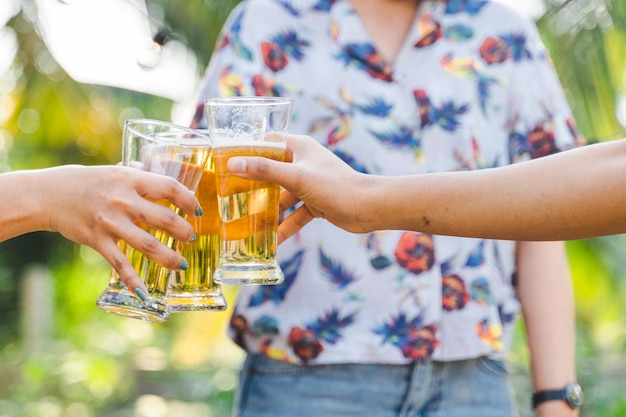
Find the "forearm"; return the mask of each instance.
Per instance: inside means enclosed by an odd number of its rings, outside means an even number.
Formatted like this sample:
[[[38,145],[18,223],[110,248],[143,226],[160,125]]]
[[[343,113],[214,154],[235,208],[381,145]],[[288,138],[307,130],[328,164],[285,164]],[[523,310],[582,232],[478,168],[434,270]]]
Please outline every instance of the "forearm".
[[[375,177],[369,180],[367,201],[359,206],[363,212],[360,217],[366,218],[369,229],[405,229],[437,234],[520,240],[566,240],[626,232],[626,140],[612,143],[595,145],[528,162],[500,168],[458,173],[440,173],[391,178]],[[379,213],[389,213],[383,217]]]
[[[41,230],[48,230],[45,225],[44,208],[49,207],[50,202],[42,201],[42,191],[46,189],[45,185],[42,187],[41,181],[45,178],[33,171],[18,171],[0,175],[0,189],[2,190],[4,202],[0,211],[0,241],[4,241],[13,237],[30,232]]]
[[[564,246],[561,242],[519,242],[518,247],[518,296],[520,300],[526,328],[526,334],[531,357],[531,370],[533,390],[559,389],[576,380],[575,361],[575,313],[571,281]],[[552,401],[540,405],[536,411],[536,416],[577,416],[579,412],[571,409],[564,401]],[[529,397],[527,405],[531,405]]]

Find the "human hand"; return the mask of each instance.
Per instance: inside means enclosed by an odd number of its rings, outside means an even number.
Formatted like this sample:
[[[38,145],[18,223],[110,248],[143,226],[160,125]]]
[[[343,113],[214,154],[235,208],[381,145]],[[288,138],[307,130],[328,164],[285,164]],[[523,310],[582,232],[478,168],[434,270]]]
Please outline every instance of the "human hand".
[[[367,222],[359,218],[360,201],[365,195],[363,183],[367,180],[367,176],[354,170],[312,138],[307,136],[289,135],[287,142],[286,162],[292,163],[284,163],[260,157],[231,157],[227,166],[231,173],[245,178],[276,183],[285,188],[280,197],[281,211],[293,207],[301,201],[304,203],[283,220],[278,229],[278,240],[279,244],[294,234],[316,217],[324,218],[333,224],[348,231],[358,233],[366,231]]]
[[[179,241],[189,242],[195,234],[192,225],[168,207],[149,200],[167,200],[189,215],[198,215],[199,205],[192,192],[173,178],[120,166],[62,166],[44,170],[35,178],[41,182],[42,198],[41,202],[46,208],[44,212],[46,217],[43,229],[58,232],[67,238],[95,249],[111,264],[129,290],[134,293],[138,288],[148,294],[147,289],[118,245],[120,239],[140,251],[159,264],[170,269],[179,269],[186,263],[182,256],[162,243],[137,224],[138,222],[163,230]]]

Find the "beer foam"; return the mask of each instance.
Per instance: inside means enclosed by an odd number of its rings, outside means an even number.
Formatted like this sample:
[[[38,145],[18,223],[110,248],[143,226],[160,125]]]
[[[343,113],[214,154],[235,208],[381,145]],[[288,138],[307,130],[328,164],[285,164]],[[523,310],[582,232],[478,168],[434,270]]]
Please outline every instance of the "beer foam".
[[[259,147],[286,148],[285,133],[281,132],[273,132],[265,133],[261,132],[257,133],[243,132],[239,131],[239,132],[227,130],[214,130],[211,136],[214,148],[241,146],[246,147]]]

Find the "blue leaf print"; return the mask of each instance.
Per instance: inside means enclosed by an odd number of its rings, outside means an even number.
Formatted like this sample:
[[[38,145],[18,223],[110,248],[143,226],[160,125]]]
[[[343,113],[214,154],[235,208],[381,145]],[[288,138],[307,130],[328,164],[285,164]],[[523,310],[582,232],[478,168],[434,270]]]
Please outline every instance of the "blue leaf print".
[[[332,151],[333,153],[351,167],[355,170],[362,173],[369,173],[366,167],[355,160],[355,158],[348,154],[340,150],[336,149]]]
[[[454,257],[451,258],[446,260],[447,261],[442,262],[440,266],[442,275],[445,276],[451,276],[453,273],[453,263]]]
[[[516,313],[508,313],[504,311],[504,307],[502,304],[498,304],[498,311],[501,323],[509,323],[513,322],[516,316]]]
[[[280,266],[283,271],[285,277],[283,283],[276,285],[261,285],[251,297],[249,301],[249,307],[255,307],[260,305],[267,301],[270,301],[276,305],[283,301],[287,293],[295,281],[298,272],[304,256],[304,250],[300,250],[291,258],[281,263]]]
[[[319,0],[313,7],[314,10],[325,11],[330,11],[330,10],[332,6],[337,0]]]
[[[381,270],[386,268],[392,265],[393,262],[387,257],[383,255],[379,255],[372,258],[370,259],[370,263],[373,268],[377,270]]]
[[[296,17],[300,16],[300,12],[292,5],[290,1],[286,0],[277,0],[278,3],[289,12],[292,16]]]
[[[370,233],[367,237],[366,242],[366,246],[369,258],[370,258],[370,265],[376,270],[381,270],[386,268],[392,265],[393,261],[388,257],[383,254],[381,249],[380,244],[378,237],[378,233]]]
[[[453,102],[447,102],[449,103],[444,103],[441,107],[436,109],[435,114],[435,120],[434,124],[439,126],[443,129],[452,132],[454,132],[460,123],[458,120],[457,116],[462,115],[468,111],[468,105],[463,105],[457,108]]]
[[[512,132],[509,138],[510,160],[515,161],[521,156],[530,154],[532,150],[528,141],[527,135],[517,132]]]
[[[412,330],[423,327],[423,318],[419,314],[413,319],[408,321],[405,313],[400,313],[388,323],[386,323],[379,327],[374,329],[374,333],[383,336],[383,343],[389,342],[395,345],[399,345],[402,340],[407,338]]]
[[[501,36],[501,39],[505,41],[510,50],[514,61],[518,62],[524,59],[531,59],[532,55],[526,46],[527,37],[523,34],[507,34]]]
[[[275,35],[271,40],[276,43],[282,51],[295,59],[299,61],[303,59],[305,55],[303,50],[310,45],[309,41],[302,39],[298,38],[298,33],[294,30],[289,30],[282,33]]]
[[[473,252],[469,254],[465,266],[470,267],[478,267],[484,263],[484,254],[485,240],[481,240],[480,242]]]
[[[322,339],[328,343],[332,344],[336,344],[341,338],[340,330],[348,326],[354,322],[356,314],[350,314],[341,318],[337,309],[333,309],[330,313],[326,313],[323,317],[318,318],[316,322],[307,326],[307,329],[312,331],[316,334],[318,338]]]
[[[487,0],[448,0],[446,3],[446,8],[445,10],[446,14],[454,14],[461,13],[465,12],[470,15],[474,15],[478,14],[483,7],[487,4]]]
[[[393,147],[398,148],[420,148],[420,141],[414,129],[407,126],[399,126],[397,130],[395,130],[384,132],[380,132],[370,131],[371,134],[380,141]]]
[[[320,257],[320,264],[323,271],[325,272],[331,283],[338,287],[338,289],[345,289],[347,286],[356,281],[356,277],[352,274],[345,271],[343,267],[339,262],[335,262],[329,257],[320,249],[319,251]]]
[[[494,257],[497,268],[499,272],[499,276],[500,276],[502,280],[506,282],[507,274],[505,273],[505,269],[500,256],[497,242],[492,245],[493,249]],[[511,283],[515,286],[517,284],[514,282]]]
[[[358,65],[361,63],[360,67],[365,67],[362,64],[366,57],[371,56],[376,54],[377,52],[374,46],[370,43],[352,43],[346,45],[344,49],[335,56],[346,65]]]
[[[356,108],[361,112],[365,114],[379,117],[383,118],[388,117],[393,107],[393,105],[385,102],[382,98],[373,98],[369,103],[362,105],[356,105]]]
[[[479,77],[477,81],[478,83],[478,93],[481,105],[481,110],[486,113],[487,103],[490,97],[489,91],[492,84],[498,84],[497,80],[493,78],[485,77]]]
[[[251,329],[251,333],[258,336],[265,335],[275,335],[279,333],[278,325],[278,321],[274,318],[270,316],[262,316],[253,323]]]
[[[382,57],[376,50],[373,44],[369,43],[352,43],[344,46],[340,53],[336,54],[336,58],[345,64],[345,66],[353,66],[358,69],[364,71],[374,78],[389,82],[392,80],[391,67],[386,63]]]
[[[230,29],[230,33],[226,35],[229,39],[231,44],[237,55],[244,59],[249,61],[252,60],[252,53],[240,40],[239,36],[241,29],[241,25],[244,15],[243,11],[235,17],[232,25]]]
[[[454,41],[458,42],[467,40],[473,37],[474,33],[473,29],[471,27],[461,24],[457,24],[449,27],[450,28],[445,29],[444,34],[445,38]]]
[[[494,300],[490,290],[489,281],[485,278],[480,278],[475,280],[471,282],[470,289],[471,299],[483,305],[488,305],[493,304]]]

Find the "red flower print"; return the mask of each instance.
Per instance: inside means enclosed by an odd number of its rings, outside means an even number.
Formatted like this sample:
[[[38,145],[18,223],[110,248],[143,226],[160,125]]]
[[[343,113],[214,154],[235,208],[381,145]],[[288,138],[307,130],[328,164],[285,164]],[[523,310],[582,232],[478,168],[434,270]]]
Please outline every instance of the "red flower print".
[[[417,274],[431,269],[435,261],[435,258],[432,235],[409,232],[405,232],[401,237],[398,243],[394,254],[399,265],[412,273]]]
[[[274,80],[264,78],[262,75],[258,74],[253,76],[252,81],[252,85],[257,96],[276,96],[275,89],[276,86]]]
[[[244,315],[238,314],[234,314],[231,318],[229,325],[233,333],[233,341],[239,346],[245,349],[246,343],[244,339],[244,335],[249,331],[249,325]]]
[[[531,158],[536,158],[552,154],[558,152],[558,149],[555,142],[554,132],[548,131],[541,125],[536,125],[529,134],[528,141],[531,151]]]
[[[421,315],[411,318],[407,317],[405,313],[400,313],[389,321],[373,331],[384,338],[382,343],[390,343],[399,348],[405,358],[416,359],[430,358],[439,345],[439,341],[436,336],[438,328],[436,324],[430,324],[424,325]]]
[[[471,297],[467,290],[464,282],[458,275],[442,276],[442,301],[443,309],[447,311],[462,310],[469,301]]]
[[[410,359],[423,359],[431,357],[433,352],[439,345],[439,341],[436,337],[437,325],[431,324],[418,329],[414,329],[410,332],[406,341],[401,345],[403,356]]]
[[[246,319],[245,316],[241,315],[242,314],[237,314],[232,317],[230,321],[230,325],[231,329],[232,329],[239,333],[243,333],[247,331],[249,327]]]
[[[392,81],[392,70],[391,66],[386,63],[382,57],[377,53],[366,55],[364,60],[367,65],[366,72],[371,76],[375,78],[383,81],[388,82]]]
[[[268,68],[275,72],[279,71],[284,68],[288,65],[288,61],[287,54],[283,51],[278,43],[273,41],[267,41],[261,43],[261,51],[263,58],[264,62]]]
[[[429,126],[431,123],[431,117],[433,110],[430,100],[425,90],[421,89],[417,89],[413,91],[414,97],[416,101],[418,109],[418,114],[423,128]]]
[[[428,46],[433,44],[443,36],[440,23],[438,22],[433,22],[428,32],[424,34],[424,36],[419,39],[413,47],[420,48]]]
[[[507,44],[504,40],[491,37],[487,37],[479,49],[480,54],[484,61],[488,64],[492,64],[501,63],[507,61],[510,57],[510,50]]]
[[[291,347],[296,355],[304,362],[314,359],[323,351],[323,346],[315,334],[314,330],[304,329],[297,327],[291,329],[288,339],[288,343]]]

